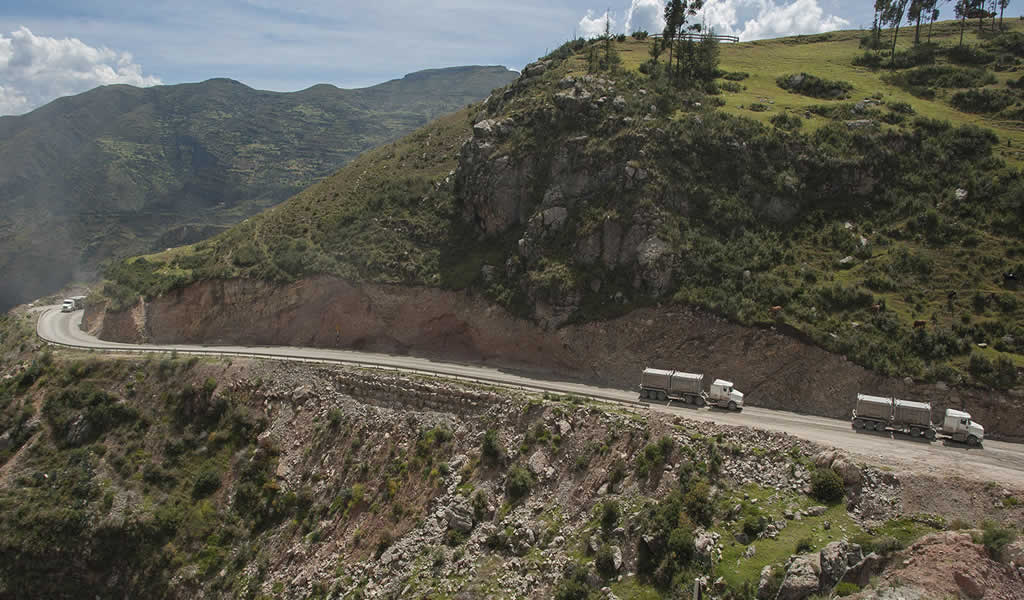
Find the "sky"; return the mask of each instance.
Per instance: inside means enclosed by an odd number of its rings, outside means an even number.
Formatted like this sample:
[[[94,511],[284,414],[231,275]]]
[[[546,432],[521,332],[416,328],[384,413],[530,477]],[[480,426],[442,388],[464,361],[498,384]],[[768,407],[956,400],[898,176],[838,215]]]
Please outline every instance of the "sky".
[[[346,0],[153,0],[146,2],[119,0],[4,0],[0,13],[0,115],[23,114],[58,97],[79,93],[100,85],[120,83],[142,86],[202,81],[214,77],[230,77],[260,90],[295,91],[323,82],[350,89],[376,84],[422,69],[464,65],[502,65],[517,70],[575,36],[590,37],[603,33],[606,11],[614,32],[660,31],[663,0],[391,0],[383,3]],[[868,0],[708,0],[700,19],[718,32],[738,35],[744,40],[869,26],[872,2]]]

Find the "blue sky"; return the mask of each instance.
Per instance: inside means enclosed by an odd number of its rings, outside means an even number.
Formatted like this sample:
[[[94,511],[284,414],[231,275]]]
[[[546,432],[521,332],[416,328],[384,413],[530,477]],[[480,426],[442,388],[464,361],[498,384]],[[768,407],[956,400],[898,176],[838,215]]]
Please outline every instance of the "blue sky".
[[[516,70],[575,35],[586,34],[603,25],[603,14],[608,8],[616,29],[656,29],[660,0],[463,0],[360,2],[345,0],[190,0],[141,2],[120,0],[6,0],[0,12],[0,114],[19,114],[61,95],[77,93],[105,83],[155,84],[200,81],[213,77],[229,77],[261,89],[293,91],[321,82],[350,88],[371,85],[421,69],[470,64],[501,64]],[[739,34],[748,39],[868,25],[871,17],[871,2],[864,0],[853,3],[836,0],[709,0],[705,18],[719,30]]]

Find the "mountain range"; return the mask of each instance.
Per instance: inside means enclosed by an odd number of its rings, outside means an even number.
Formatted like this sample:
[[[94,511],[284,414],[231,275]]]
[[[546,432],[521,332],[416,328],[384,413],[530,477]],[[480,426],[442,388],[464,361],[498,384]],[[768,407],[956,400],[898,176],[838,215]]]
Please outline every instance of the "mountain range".
[[[0,269],[7,275],[0,284],[0,309],[53,291],[70,281],[88,279],[104,259],[198,240],[281,201],[333,171],[367,149],[402,136],[438,116],[485,97],[494,88],[509,82],[516,74],[501,66],[469,66],[421,71],[369,88],[347,90],[324,84],[293,93],[260,91],[226,78],[197,83],[141,88],[123,85],[103,86],[73,97],[60,98],[26,115],[0,117]]]

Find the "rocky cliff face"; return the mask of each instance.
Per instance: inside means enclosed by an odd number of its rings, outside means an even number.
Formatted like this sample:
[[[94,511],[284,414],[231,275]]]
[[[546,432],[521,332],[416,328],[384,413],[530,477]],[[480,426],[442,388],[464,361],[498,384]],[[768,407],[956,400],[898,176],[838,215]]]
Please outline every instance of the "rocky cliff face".
[[[1021,402],[1018,392],[1003,393],[919,383],[881,376],[819,348],[772,329],[745,328],[700,311],[671,308],[644,308],[616,319],[550,329],[516,317],[476,296],[432,288],[353,284],[333,278],[313,278],[282,286],[248,280],[202,282],[143,303],[125,312],[104,312],[102,306],[86,309],[85,327],[105,339],[128,342],[293,345],[346,348],[481,362],[597,384],[632,388],[644,366],[681,369],[733,380],[751,405],[843,418],[848,417],[858,391],[894,395],[970,411],[993,438],[1024,440],[1024,417],[1011,408]]]

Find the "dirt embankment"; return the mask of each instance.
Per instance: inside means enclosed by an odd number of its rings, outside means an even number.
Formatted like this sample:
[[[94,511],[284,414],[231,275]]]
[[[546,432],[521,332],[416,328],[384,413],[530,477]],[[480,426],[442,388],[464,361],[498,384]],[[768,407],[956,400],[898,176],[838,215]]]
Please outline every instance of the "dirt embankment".
[[[472,295],[430,288],[362,284],[354,285],[334,278],[313,278],[280,287],[254,280],[211,281],[198,283],[122,312],[106,313],[96,306],[86,311],[85,326],[103,339],[126,342],[286,345],[345,348],[479,362],[550,376],[558,376],[594,384],[631,387],[644,366],[681,369],[733,380],[751,405],[836,417],[848,416],[858,392],[893,395],[968,410],[992,438],[1024,441],[1024,398],[1019,390],[1007,393],[915,383],[875,374],[836,355],[777,331],[743,327],[700,311],[675,307],[639,309],[618,319],[546,330]]]

